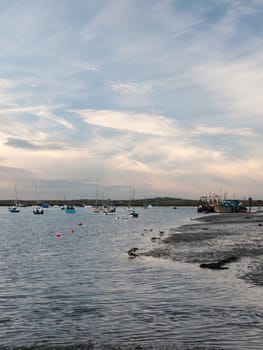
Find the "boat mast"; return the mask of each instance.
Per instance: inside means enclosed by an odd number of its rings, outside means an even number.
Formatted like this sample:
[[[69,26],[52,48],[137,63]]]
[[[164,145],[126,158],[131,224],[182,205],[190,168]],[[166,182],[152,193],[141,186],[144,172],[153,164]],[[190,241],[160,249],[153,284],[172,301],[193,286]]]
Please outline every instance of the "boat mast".
[[[16,179],[15,186],[15,204],[17,207],[18,203],[17,192],[17,181]]]
[[[98,198],[99,186],[100,185],[96,184],[96,199],[95,206],[97,209],[98,205]]]
[[[37,202],[39,205],[40,201],[40,190],[39,187],[40,189],[39,181],[38,179],[37,182]]]

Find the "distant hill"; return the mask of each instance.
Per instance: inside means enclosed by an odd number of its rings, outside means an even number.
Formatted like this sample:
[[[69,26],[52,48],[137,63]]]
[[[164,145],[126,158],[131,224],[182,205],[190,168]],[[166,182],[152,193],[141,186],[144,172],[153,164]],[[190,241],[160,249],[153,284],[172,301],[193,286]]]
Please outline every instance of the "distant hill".
[[[114,206],[128,206],[129,204],[133,206],[147,206],[150,204],[153,206],[193,206],[197,205],[198,201],[196,200],[178,198],[168,197],[155,197],[153,198],[148,198],[132,200],[107,200],[97,199],[99,200],[91,199],[83,199],[61,200],[40,200],[39,203],[48,203],[51,205],[63,205],[69,203],[76,205],[80,205],[80,206],[89,204],[90,205],[95,205],[97,201],[100,205],[105,204],[105,205],[110,204]],[[36,204],[36,200],[21,200],[20,204],[24,206],[30,206]],[[13,204],[13,200],[0,200],[0,206],[8,206]]]
[[[157,206],[169,206],[173,207],[182,206],[197,206],[199,201],[192,199],[187,199],[172,197],[156,197],[152,198],[147,198],[132,200],[107,200],[97,199],[99,200],[91,199],[83,199],[61,200],[40,200],[39,202],[40,204],[47,203],[52,206],[53,205],[63,205],[69,203],[76,206],[93,205],[97,202],[101,205],[123,206],[128,206],[128,205],[140,207],[147,207],[148,205]],[[31,206],[37,203],[35,200],[21,200],[20,203],[23,206]],[[13,200],[0,200],[0,206],[9,206],[13,204]],[[252,206],[263,206],[263,200],[252,200]],[[243,204],[247,206],[249,205],[248,200],[242,200]]]

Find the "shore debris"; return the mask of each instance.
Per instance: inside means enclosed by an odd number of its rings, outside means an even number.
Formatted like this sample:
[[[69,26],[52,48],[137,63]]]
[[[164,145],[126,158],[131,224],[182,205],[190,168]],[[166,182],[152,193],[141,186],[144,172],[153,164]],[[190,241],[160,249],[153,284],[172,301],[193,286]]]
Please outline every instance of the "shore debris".
[[[158,237],[155,237],[155,236],[151,238],[152,243],[153,242],[159,241],[162,240]]]
[[[228,267],[224,265],[227,264],[231,262],[237,261],[238,259],[237,257],[233,256],[230,257],[225,259],[222,259],[216,262],[206,263],[204,263],[200,264],[200,267],[203,268],[218,269],[216,270],[228,269]]]

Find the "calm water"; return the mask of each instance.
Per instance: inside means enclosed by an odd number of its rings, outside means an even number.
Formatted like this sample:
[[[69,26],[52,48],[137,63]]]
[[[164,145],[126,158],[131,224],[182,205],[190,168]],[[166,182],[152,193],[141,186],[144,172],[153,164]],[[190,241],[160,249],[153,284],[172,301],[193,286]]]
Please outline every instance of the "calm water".
[[[191,222],[190,217],[197,217],[196,208],[163,208],[139,209],[140,218],[116,220],[115,216],[92,213],[89,208],[79,208],[76,214],[67,214],[58,208],[47,210],[44,215],[33,215],[31,208],[22,208],[20,213],[9,213],[6,208],[0,208],[0,346],[16,347],[38,345],[54,345],[90,344],[97,349],[113,346],[117,348],[132,348],[132,344],[139,344],[141,348],[162,349],[262,349],[263,339],[263,288],[243,281],[227,270],[216,274],[200,269],[198,265],[148,257],[128,259],[127,251],[134,246],[143,251],[151,250],[156,243],[151,242],[151,237],[158,234],[160,229],[166,232],[171,228]],[[118,209],[117,215],[121,216],[127,213],[122,209]],[[60,232],[62,237],[56,238],[56,232]]]

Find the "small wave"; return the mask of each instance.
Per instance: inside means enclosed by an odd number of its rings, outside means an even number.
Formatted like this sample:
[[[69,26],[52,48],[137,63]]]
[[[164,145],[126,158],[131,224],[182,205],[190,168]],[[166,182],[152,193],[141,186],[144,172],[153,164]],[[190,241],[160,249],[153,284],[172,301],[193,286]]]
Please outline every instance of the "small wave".
[[[208,344],[199,344],[185,343],[181,344],[175,343],[133,343],[128,342],[122,343],[108,343],[98,344],[91,342],[83,344],[76,344],[62,345],[58,344],[42,345],[20,346],[14,347],[1,347],[0,350],[231,350],[219,346]]]

